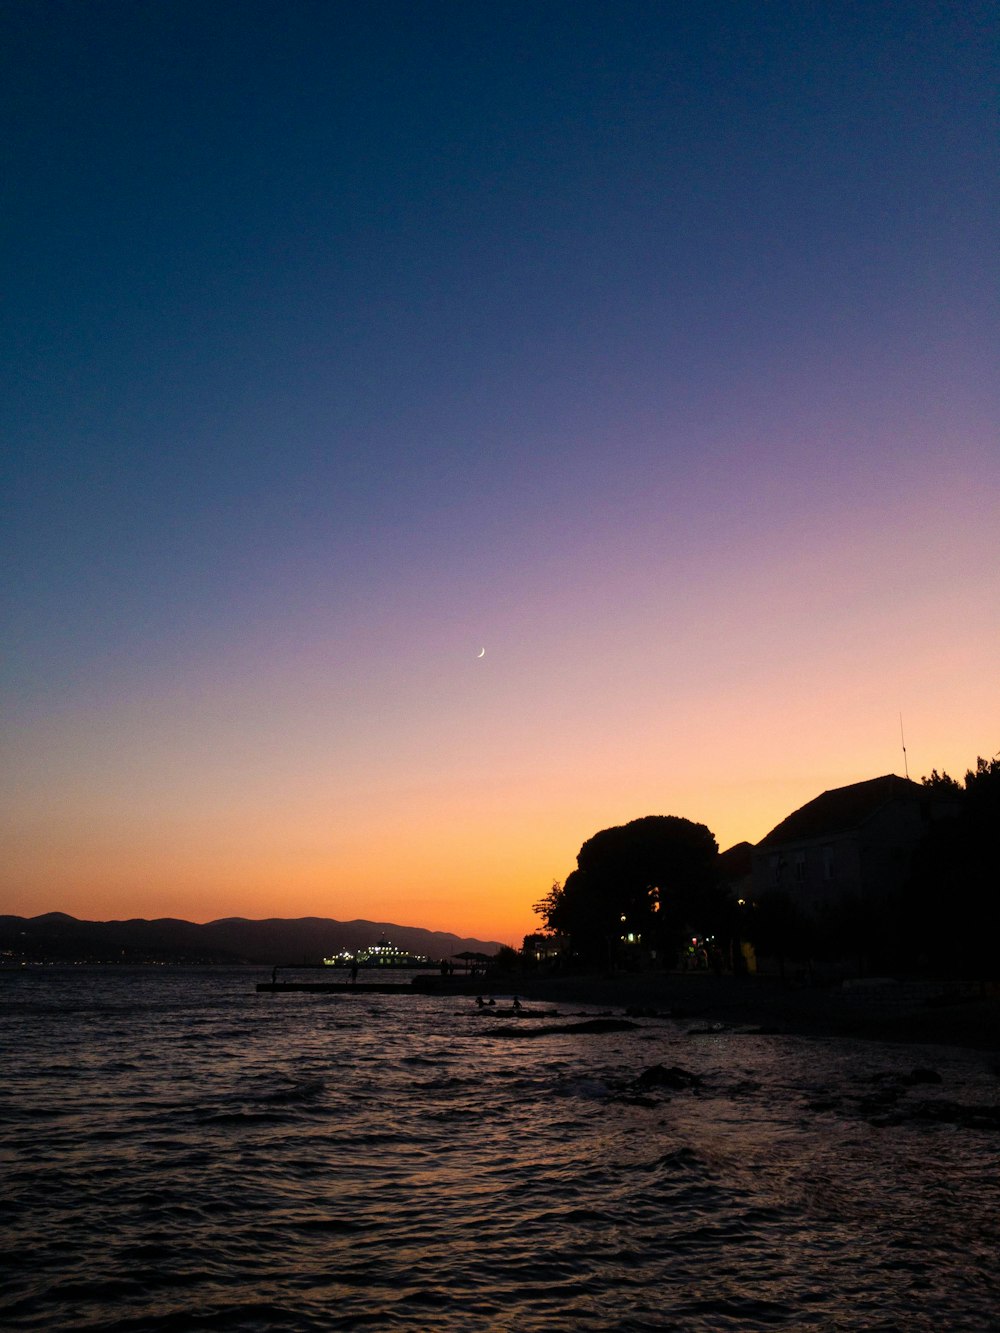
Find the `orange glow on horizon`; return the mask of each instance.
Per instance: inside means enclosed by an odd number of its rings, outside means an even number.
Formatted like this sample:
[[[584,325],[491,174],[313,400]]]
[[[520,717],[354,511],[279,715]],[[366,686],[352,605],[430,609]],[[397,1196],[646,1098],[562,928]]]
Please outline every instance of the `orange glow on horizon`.
[[[593,6],[447,6],[428,24],[418,6],[261,5],[92,6],[17,5],[8,151],[14,156],[6,393],[3,398],[4,549],[0,913],[90,918],[360,918],[515,944],[540,925],[532,910],[597,831],[651,814],[705,823],[723,848],[754,841],[822,791],[902,770],[901,713],[910,777],[965,770],[1000,749],[1000,461],[991,248],[993,63],[977,8],[857,5],[838,23],[819,5],[699,7]]]

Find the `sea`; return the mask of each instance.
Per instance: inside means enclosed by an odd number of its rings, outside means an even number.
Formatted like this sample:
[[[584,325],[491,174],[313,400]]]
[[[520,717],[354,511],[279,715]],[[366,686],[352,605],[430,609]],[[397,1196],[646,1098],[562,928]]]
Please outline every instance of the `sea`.
[[[509,1330],[935,1330],[1000,1329],[1000,1148],[997,1056],[965,1050],[772,1035],[645,1015],[619,1031],[592,1005],[524,1003],[534,1014],[483,1013],[472,997],[415,995],[402,976],[399,994],[256,993],[271,969],[43,966],[0,970],[0,1326],[5,1330]]]

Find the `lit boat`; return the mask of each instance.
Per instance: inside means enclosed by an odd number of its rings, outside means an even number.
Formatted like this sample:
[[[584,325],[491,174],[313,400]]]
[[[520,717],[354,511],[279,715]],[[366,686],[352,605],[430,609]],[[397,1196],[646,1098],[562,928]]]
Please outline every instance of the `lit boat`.
[[[411,954],[393,945],[383,937],[377,943],[361,949],[354,953],[344,949],[334,956],[324,957],[323,962],[325,966],[338,967],[351,967],[356,963],[359,968],[411,968],[426,967],[430,965],[430,960],[427,956]]]

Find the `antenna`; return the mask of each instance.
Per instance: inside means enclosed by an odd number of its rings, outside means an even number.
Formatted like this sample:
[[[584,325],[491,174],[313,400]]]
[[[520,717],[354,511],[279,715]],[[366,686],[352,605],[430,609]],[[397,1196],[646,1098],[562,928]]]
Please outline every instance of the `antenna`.
[[[904,773],[908,781],[908,767],[904,734],[903,731],[903,723],[902,714],[900,711],[900,726],[901,742],[904,760]]]

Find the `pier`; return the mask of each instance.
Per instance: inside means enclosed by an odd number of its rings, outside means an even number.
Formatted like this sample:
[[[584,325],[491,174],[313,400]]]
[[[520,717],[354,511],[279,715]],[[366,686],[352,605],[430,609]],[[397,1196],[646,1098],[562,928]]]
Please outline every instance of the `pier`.
[[[343,994],[421,995],[465,995],[488,994],[491,988],[485,979],[460,976],[441,977],[435,974],[424,974],[406,982],[330,981],[264,981],[255,983],[257,993],[283,994],[297,992]]]
[[[308,992],[319,993],[413,994],[414,989],[409,982],[400,983],[362,982],[352,983],[348,981],[330,982],[292,981],[256,982],[256,992],[262,993]]]

